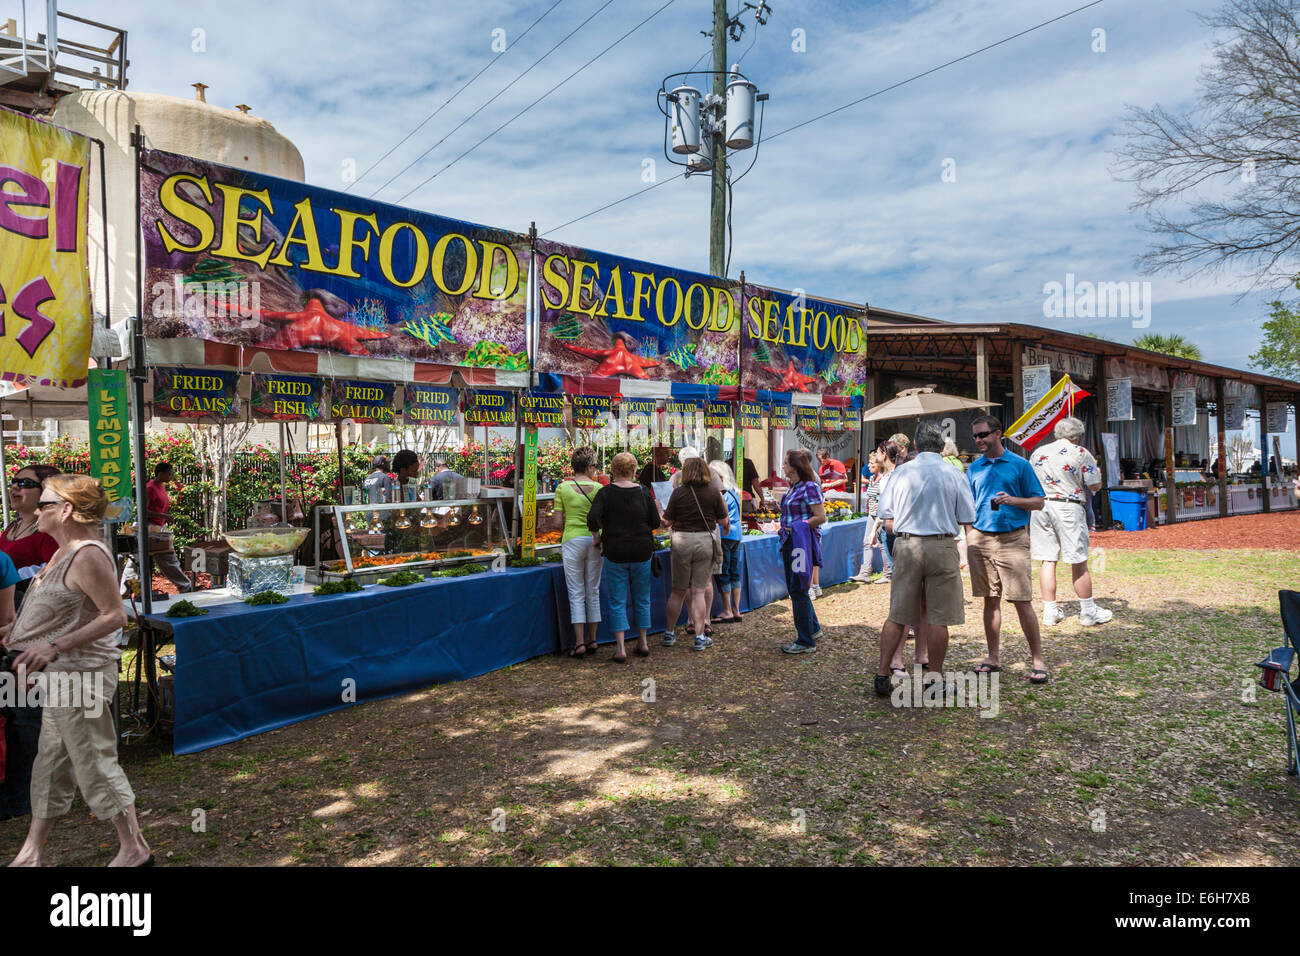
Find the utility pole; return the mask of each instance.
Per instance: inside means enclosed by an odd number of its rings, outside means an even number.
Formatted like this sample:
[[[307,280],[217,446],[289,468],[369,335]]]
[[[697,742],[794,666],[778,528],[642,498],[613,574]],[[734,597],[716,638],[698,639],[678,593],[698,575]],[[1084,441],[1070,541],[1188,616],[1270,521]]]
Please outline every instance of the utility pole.
[[[712,135],[712,191],[710,211],[710,271],[714,276],[725,277],[725,226],[727,162],[724,131],[720,129]],[[729,22],[726,0],[713,0],[713,94],[721,102],[725,103],[727,60],[727,45]],[[726,107],[718,107],[720,112]]]

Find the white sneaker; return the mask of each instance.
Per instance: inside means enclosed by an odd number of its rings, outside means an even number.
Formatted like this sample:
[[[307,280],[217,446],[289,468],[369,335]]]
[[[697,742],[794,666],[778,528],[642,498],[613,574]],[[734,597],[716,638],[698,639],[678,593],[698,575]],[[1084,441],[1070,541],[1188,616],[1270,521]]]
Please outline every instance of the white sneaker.
[[[809,589],[809,594],[811,599],[818,599],[822,597],[822,588],[819,586],[814,586]]]
[[[1113,613],[1109,610],[1097,606],[1094,613],[1090,615],[1085,612],[1081,612],[1080,617],[1080,623],[1085,626],[1101,624],[1111,621],[1113,617]]]
[[[1052,626],[1060,623],[1065,620],[1066,616],[1064,612],[1058,607],[1053,610],[1044,610],[1043,617],[1043,626]]]
[[[852,576],[849,580],[860,583],[870,583],[872,576],[869,571],[862,571]]]

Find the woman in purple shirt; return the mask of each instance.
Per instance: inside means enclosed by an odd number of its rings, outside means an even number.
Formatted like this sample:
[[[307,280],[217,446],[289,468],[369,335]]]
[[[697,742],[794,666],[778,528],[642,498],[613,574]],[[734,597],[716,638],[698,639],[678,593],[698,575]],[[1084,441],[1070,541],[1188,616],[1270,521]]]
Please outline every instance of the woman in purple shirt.
[[[802,578],[795,567],[796,551],[794,541],[795,533],[817,535],[819,526],[827,520],[820,484],[812,468],[810,457],[805,450],[789,450],[784,460],[783,472],[792,485],[780,501],[780,528],[781,550],[788,590],[790,594],[797,636],[793,643],[781,647],[784,652],[790,654],[810,653],[816,650],[816,639],[822,632],[807,589],[812,575]],[[812,555],[799,551],[799,560],[812,561]],[[811,568],[798,569],[810,573]],[[798,528],[803,523],[807,528]]]

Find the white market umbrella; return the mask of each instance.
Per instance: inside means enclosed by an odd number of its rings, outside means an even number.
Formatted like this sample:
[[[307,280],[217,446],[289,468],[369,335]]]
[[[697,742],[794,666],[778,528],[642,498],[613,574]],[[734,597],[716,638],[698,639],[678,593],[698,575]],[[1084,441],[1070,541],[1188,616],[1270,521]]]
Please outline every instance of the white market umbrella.
[[[924,417],[950,412],[976,408],[988,408],[1000,404],[936,392],[934,386],[904,389],[894,398],[872,407],[863,417],[865,422]]]

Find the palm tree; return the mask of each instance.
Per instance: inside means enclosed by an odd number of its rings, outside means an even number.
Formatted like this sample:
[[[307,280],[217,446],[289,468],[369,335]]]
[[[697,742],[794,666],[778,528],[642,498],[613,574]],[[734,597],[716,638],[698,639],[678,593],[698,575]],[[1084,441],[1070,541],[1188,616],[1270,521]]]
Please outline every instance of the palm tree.
[[[1152,333],[1148,333],[1135,339],[1133,345],[1138,348],[1191,360],[1198,360],[1202,358],[1201,351],[1197,345],[1178,334],[1165,335]]]

